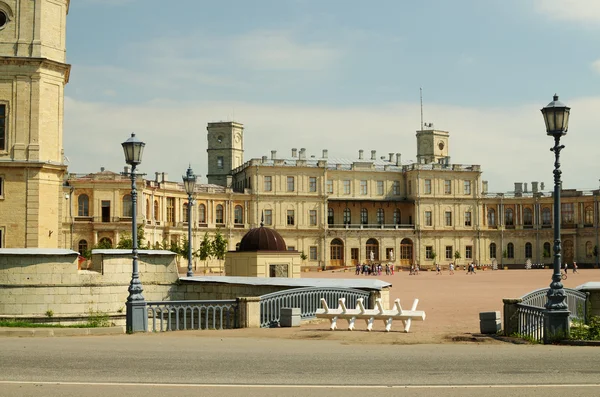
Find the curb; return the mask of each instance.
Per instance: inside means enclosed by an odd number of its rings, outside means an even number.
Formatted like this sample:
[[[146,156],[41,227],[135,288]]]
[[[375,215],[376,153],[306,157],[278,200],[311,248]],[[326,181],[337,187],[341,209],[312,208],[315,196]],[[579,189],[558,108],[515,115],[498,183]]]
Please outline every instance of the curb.
[[[0,327],[0,337],[50,337],[73,336],[89,336],[112,335],[116,335],[125,334],[125,326],[118,326],[116,327],[82,328],[22,328]]]

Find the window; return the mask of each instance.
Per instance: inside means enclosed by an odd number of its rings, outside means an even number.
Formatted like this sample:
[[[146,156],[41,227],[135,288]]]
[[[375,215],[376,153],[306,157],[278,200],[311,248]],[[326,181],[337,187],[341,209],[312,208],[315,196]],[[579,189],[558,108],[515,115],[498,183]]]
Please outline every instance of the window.
[[[287,210],[287,224],[288,226],[292,226],[295,225],[295,211],[293,210]]]
[[[362,208],[360,213],[361,215],[361,224],[363,225],[367,225],[368,223],[368,212],[366,208]]]
[[[315,177],[309,177],[309,191],[312,192],[316,192],[317,190],[317,178]]]
[[[425,226],[432,226],[432,211],[425,211]]]
[[[472,226],[472,213],[470,211],[466,211],[468,212],[465,212],[465,226]]]
[[[4,179],[1,175],[0,178],[0,198],[4,197],[3,196],[4,188]]]
[[[150,201],[147,197],[146,202],[145,208],[146,210],[146,220],[149,221],[152,219],[151,216],[151,210]]]
[[[131,195],[128,194],[123,196],[122,201],[122,211],[123,217],[132,217],[132,199]]]
[[[359,259],[359,249],[357,248],[351,248],[351,259],[355,261],[358,261]]]
[[[88,249],[88,244],[86,240],[83,239],[78,242],[78,250],[79,254],[85,256],[86,252]],[[0,242],[1,244],[1,239]]]
[[[400,225],[401,223],[401,213],[400,209],[395,209],[393,215],[393,223],[396,225]]]
[[[491,226],[496,226],[495,211],[494,209],[489,209],[488,212],[487,217],[488,225]]]
[[[2,151],[7,150],[7,146],[6,141],[7,137],[6,130],[7,132],[6,123],[6,105],[1,103],[0,108],[0,151]]]
[[[514,217],[513,210],[509,208],[510,209],[506,209],[505,216],[505,225],[508,226],[514,226]]]
[[[585,224],[590,225],[592,225],[594,222],[594,212],[592,207],[589,206],[585,208],[584,214],[584,218]],[[1,192],[1,187],[0,188],[0,196],[2,195]],[[1,185],[1,181],[0,180],[0,185]]]
[[[184,203],[182,207],[183,211],[183,222],[188,222],[188,217],[190,213],[189,214],[188,202]]]
[[[384,211],[382,208],[379,208],[377,211],[377,222],[379,225],[383,225],[385,220]]]
[[[351,211],[349,208],[345,208],[343,214],[343,223],[346,225],[351,224]]]
[[[206,208],[204,204],[199,204],[198,208],[198,212],[199,222],[202,223],[206,223]]]
[[[466,195],[470,195],[471,193],[471,181],[464,181],[464,194]]]
[[[561,218],[562,223],[567,224],[573,224],[574,222],[574,204],[572,203],[562,203],[561,206],[561,212],[562,220]]]
[[[587,241],[586,244],[586,257],[588,257],[589,258],[594,256],[594,252],[592,243],[591,241]]]
[[[365,180],[361,180],[360,183],[360,194],[363,195],[367,195],[368,191],[367,186],[367,181]]]
[[[427,246],[425,247],[426,259],[433,259],[433,247],[431,246]]]
[[[309,260],[314,261],[318,260],[318,255],[317,246],[310,246],[309,249]]]
[[[159,205],[158,200],[155,200],[154,203],[154,220],[159,220]]]
[[[393,184],[393,194],[396,195],[400,195],[400,185],[399,181],[394,181]]]
[[[223,169],[224,167],[224,160],[223,156],[218,156],[217,159],[217,168],[219,169]]]
[[[452,226],[452,212],[448,211],[446,211],[445,214],[445,226]]]
[[[351,187],[350,180],[344,180],[343,183],[344,193],[345,195],[349,195],[351,192]]]
[[[450,260],[453,258],[453,247],[451,246],[446,246],[445,249],[445,259]]]
[[[317,224],[317,211],[315,210],[310,210],[309,213],[309,221],[311,226],[316,226]]]
[[[264,191],[272,191],[272,176],[264,176]]]
[[[468,259],[473,259],[473,247],[471,246],[465,246],[465,258]]]
[[[514,247],[513,243],[508,243],[507,248],[507,257],[511,259],[515,258],[514,257]]]
[[[243,218],[243,210],[242,206],[238,205],[234,207],[234,223],[237,224],[242,224],[244,223]]]
[[[171,197],[167,197],[167,222],[171,223],[175,222],[175,198]]]
[[[82,217],[86,217],[89,216],[89,198],[86,194],[82,194],[78,196],[78,216]]]
[[[264,211],[264,224],[267,225],[272,225],[272,211],[271,209],[267,209],[265,210]]]
[[[327,180],[326,185],[326,189],[328,194],[333,194],[333,180]]]
[[[532,226],[533,224],[533,213],[531,209],[529,208],[525,208],[523,212],[523,224],[526,226]]]
[[[297,250],[295,248],[295,246],[287,246],[287,251],[293,251]]]
[[[220,204],[216,206],[216,212],[215,223],[219,224],[223,224],[224,222],[224,210],[223,205]]]
[[[424,194],[431,194],[431,179],[425,179],[424,184]]]
[[[542,211],[542,224],[547,226],[550,225],[551,225],[551,213],[550,208],[543,208]]]
[[[377,194],[380,195],[384,195],[384,182],[382,181],[377,181]]]
[[[334,212],[333,208],[329,207],[328,210],[328,225],[333,225],[334,223]]]
[[[295,190],[295,178],[292,176],[288,176],[287,179],[287,191],[290,192],[294,192]]]
[[[496,245],[495,243],[491,243],[489,247],[489,251],[490,259],[495,259],[497,257],[496,250]]]
[[[525,245],[525,258],[532,258],[532,244],[529,242],[528,241]]]
[[[543,256],[547,258],[551,257],[551,245],[549,242],[545,242],[543,246]]]
[[[445,180],[444,183],[444,193],[448,195],[452,193],[451,186],[451,180]]]

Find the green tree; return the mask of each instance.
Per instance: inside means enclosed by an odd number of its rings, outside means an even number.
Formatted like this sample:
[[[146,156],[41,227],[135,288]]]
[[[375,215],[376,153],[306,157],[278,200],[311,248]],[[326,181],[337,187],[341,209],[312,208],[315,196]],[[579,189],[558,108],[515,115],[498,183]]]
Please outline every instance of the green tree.
[[[457,251],[459,250],[455,251],[454,255],[454,259],[457,260],[457,259],[461,259],[461,255],[459,251]]]
[[[224,260],[227,249],[228,241],[223,236],[219,229],[217,230],[213,239],[212,244],[212,252],[214,257],[220,261],[219,264],[220,272],[221,274],[221,265],[222,260]]]
[[[121,236],[116,248],[123,249],[132,249],[133,247],[132,238],[131,233],[123,233]],[[144,229],[143,225],[139,225],[137,229],[137,244],[139,249],[145,249],[144,242]]]
[[[112,243],[107,239],[101,239],[98,243],[94,248],[97,249],[112,249]]]
[[[209,237],[207,232],[206,232],[201,242],[198,250],[196,253],[199,259],[205,262],[205,274],[207,271],[207,264],[208,260],[212,258],[213,252],[213,245]]]

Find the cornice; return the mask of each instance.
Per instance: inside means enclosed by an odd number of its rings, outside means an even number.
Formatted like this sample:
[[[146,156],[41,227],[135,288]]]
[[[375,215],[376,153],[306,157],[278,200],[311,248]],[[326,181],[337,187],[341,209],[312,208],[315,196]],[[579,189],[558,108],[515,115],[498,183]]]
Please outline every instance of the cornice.
[[[14,65],[18,66],[29,65],[34,65],[38,67],[43,67],[56,72],[63,73],[64,75],[64,82],[66,85],[69,81],[71,65],[55,61],[45,58],[14,57],[10,57],[0,56],[0,65]]]

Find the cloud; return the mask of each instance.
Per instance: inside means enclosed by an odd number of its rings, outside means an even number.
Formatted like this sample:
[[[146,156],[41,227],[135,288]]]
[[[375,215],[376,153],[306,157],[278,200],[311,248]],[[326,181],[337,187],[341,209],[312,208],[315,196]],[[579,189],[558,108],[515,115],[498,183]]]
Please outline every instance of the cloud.
[[[377,150],[378,156],[387,156],[387,152],[402,153],[402,160],[416,160],[416,132],[420,123],[418,105],[409,103],[390,103],[385,105],[356,107],[301,105],[297,106],[263,103],[156,100],[134,105],[78,101],[67,97],[65,104],[65,152],[71,161],[68,171],[79,173],[97,171],[103,166],[117,172],[125,165],[120,144],[133,132],[147,144],[141,169],[151,176],[155,172],[168,172],[173,180],[179,180],[190,162],[196,174],[203,176],[202,182],[206,184],[206,123],[234,118],[245,125],[245,160],[271,154],[270,150],[278,150],[279,157],[289,157],[291,147],[307,147],[307,154],[319,157],[322,149],[328,149],[330,158],[357,158],[358,149]],[[491,192],[512,190],[514,182],[541,181],[550,189],[552,182],[553,156],[549,149],[554,142],[546,136],[540,109],[547,103],[515,107],[489,108],[460,107],[443,104],[428,105],[425,110],[426,122],[434,121],[436,128],[450,131],[450,155],[454,164],[478,164],[482,166],[484,180],[489,180]],[[596,148],[589,143],[597,141],[594,131],[600,121],[595,110],[600,106],[600,97],[568,100],[573,112],[569,134],[561,141],[567,146],[561,155],[564,184],[566,188],[597,188]]]
[[[536,11],[554,20],[560,20],[576,22],[582,22],[596,27],[600,27],[600,2],[596,0],[535,0],[535,7]]]

